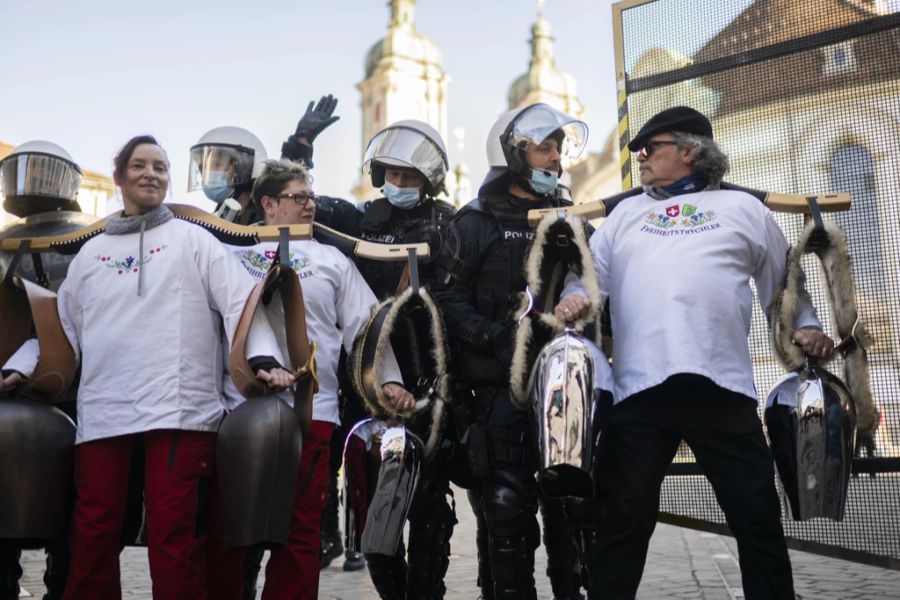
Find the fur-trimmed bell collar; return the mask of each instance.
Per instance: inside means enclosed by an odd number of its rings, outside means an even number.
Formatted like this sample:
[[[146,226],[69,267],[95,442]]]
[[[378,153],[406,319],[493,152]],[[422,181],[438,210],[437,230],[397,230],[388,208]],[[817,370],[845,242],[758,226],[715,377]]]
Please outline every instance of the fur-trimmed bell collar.
[[[561,220],[555,213],[545,216],[538,226],[524,265],[528,289],[521,296],[520,305],[515,315],[518,319],[515,334],[510,383],[513,402],[523,408],[527,402],[530,372],[537,355],[545,343],[552,337],[566,328],[566,323],[553,315],[553,309],[558,302],[568,273],[574,273],[591,302],[587,316],[571,324],[579,331],[596,318],[600,305],[600,292],[587,239],[587,225],[582,218],[570,215]]]
[[[793,343],[794,325],[799,310],[800,298],[804,292],[806,277],[801,264],[802,257],[808,253],[815,253],[821,262],[825,278],[828,298],[838,335],[851,347],[844,357],[844,379],[856,403],[858,428],[870,432],[876,425],[876,411],[869,381],[867,350],[874,343],[857,310],[856,293],[851,267],[851,261],[844,234],[837,225],[826,221],[823,229],[816,228],[813,222],[808,223],[797,243],[789,249],[784,279],[780,290],[773,298],[768,311],[771,339],[776,354],[787,370],[799,370],[806,364],[806,356],[800,348]]]

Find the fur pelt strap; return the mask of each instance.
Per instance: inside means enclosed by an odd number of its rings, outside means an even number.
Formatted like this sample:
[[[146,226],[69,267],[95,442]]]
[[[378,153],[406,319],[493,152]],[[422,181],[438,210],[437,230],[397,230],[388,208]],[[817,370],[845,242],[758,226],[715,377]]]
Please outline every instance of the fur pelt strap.
[[[807,358],[799,346],[793,343],[794,326],[806,280],[801,261],[805,254],[814,253],[820,260],[825,277],[829,301],[837,333],[841,340],[837,348],[844,357],[844,378],[856,403],[858,424],[861,430],[870,430],[876,425],[875,408],[869,381],[867,351],[873,341],[857,310],[855,286],[851,269],[851,262],[844,234],[838,226],[825,221],[820,229],[810,220],[797,243],[789,250],[782,288],[774,297],[768,311],[772,344],[777,356],[788,370],[798,370],[806,364]]]
[[[545,344],[556,334],[565,330],[567,323],[559,319],[552,313],[558,302],[568,273],[575,273],[591,303],[587,316],[570,324],[578,331],[582,331],[586,324],[594,320],[598,313],[600,302],[599,289],[587,240],[587,226],[584,220],[575,215],[561,216],[555,212],[545,216],[537,228],[524,265],[527,285],[526,291],[521,295],[520,306],[516,313],[515,344],[511,366],[510,385],[512,401],[520,408],[524,408],[527,402],[529,377],[537,355]]]
[[[425,288],[415,290],[409,286],[402,294],[388,299],[373,308],[372,315],[354,342],[350,358],[351,380],[356,391],[363,401],[368,412],[378,419],[395,420],[403,418],[389,402],[382,389],[384,361],[391,346],[391,333],[396,329],[402,328],[415,337],[413,345],[424,352],[417,353],[418,360],[423,362],[418,371],[428,379],[413,392],[416,396],[416,402],[411,415],[430,414],[425,450],[426,458],[430,458],[438,447],[441,437],[446,403],[449,398],[446,339],[439,310]],[[414,320],[409,315],[414,309],[418,314],[419,320]]]

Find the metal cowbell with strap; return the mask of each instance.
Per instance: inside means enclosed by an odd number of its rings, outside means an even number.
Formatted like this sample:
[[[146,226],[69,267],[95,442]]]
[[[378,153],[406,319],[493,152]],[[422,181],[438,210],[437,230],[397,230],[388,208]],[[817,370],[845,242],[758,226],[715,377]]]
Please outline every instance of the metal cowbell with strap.
[[[8,398],[0,398],[0,490],[0,538],[35,540],[64,540],[68,529],[73,495],[73,454],[75,427],[69,417],[51,405],[67,393],[75,377],[76,367],[74,353],[63,331],[57,311],[55,294],[27,280],[9,276],[0,285],[0,364],[5,364],[11,355],[35,332],[40,350],[38,363],[30,378]]]
[[[238,324],[229,359],[229,369],[236,387],[248,399],[225,418],[217,435],[217,455],[220,489],[222,493],[226,543],[231,547],[266,542],[287,543],[303,436],[308,430],[312,416],[312,399],[318,387],[315,372],[315,345],[308,341],[301,288],[295,271],[275,261],[263,279],[252,290]],[[254,314],[270,300],[273,293],[279,293],[284,308],[288,355],[296,380],[293,392],[294,410],[277,398],[253,373],[246,356],[247,340]],[[286,249],[287,241],[283,239],[281,247]]]
[[[75,211],[58,210],[26,216],[10,223],[0,230],[0,238],[7,253],[0,255],[0,265],[5,269],[0,289],[0,364],[5,364],[11,355],[29,338],[37,338],[39,353],[37,365],[28,380],[10,395],[0,399],[0,487],[4,492],[0,497],[0,538],[35,540],[64,540],[69,526],[74,495],[73,476],[75,425],[54,403],[74,400],[73,383],[76,378],[75,354],[61,326],[54,293],[66,275],[71,258],[62,256],[45,256],[33,247],[48,237],[60,235],[91,225],[97,218]]]
[[[424,462],[422,441],[401,424],[385,428],[381,436],[380,451],[380,464],[377,485],[370,501],[361,541],[361,549],[364,554],[378,554],[391,557],[395,556],[399,547],[407,517],[419,482]]]
[[[407,515],[411,507],[424,461],[429,460],[438,449],[441,437],[446,404],[449,398],[449,386],[447,378],[447,350],[442,318],[436,305],[426,290],[419,285],[417,257],[414,249],[410,251],[400,284],[402,288],[407,273],[410,286],[375,307],[371,317],[354,342],[350,365],[353,384],[371,414],[387,423],[381,447],[381,460],[376,487],[369,506],[362,539],[362,552],[395,556]],[[396,353],[405,380],[416,376],[416,380],[403,382],[417,400],[411,415],[400,416],[387,400],[381,387],[384,359],[396,332],[402,332],[405,346]]]
[[[538,480],[542,490],[549,497],[567,496],[588,498],[594,495],[593,463],[599,430],[597,409],[601,390],[611,388],[611,375],[608,361],[600,349],[580,332],[596,318],[599,301],[599,290],[587,240],[587,226],[582,219],[561,212],[544,217],[537,229],[525,262],[527,284],[519,311],[511,371],[511,396],[517,405],[524,408],[530,404],[540,457]],[[552,313],[559,300],[567,277],[571,274],[575,275],[592,303],[587,315],[577,321],[565,322]]]
[[[788,255],[785,279],[769,308],[771,339],[777,356],[790,372],[770,391],[764,416],[779,475],[786,511],[796,520],[823,517],[841,521],[845,512],[856,426],[869,431],[875,425],[875,409],[869,382],[866,350],[873,342],[858,313],[849,255],[843,233],[836,225],[822,220],[815,202],[810,201],[813,217]],[[792,341],[799,300],[806,279],[800,261],[806,253],[815,253],[821,262],[837,331],[842,340],[836,349],[844,355],[844,373],[847,384],[818,364],[817,359],[807,357]]]

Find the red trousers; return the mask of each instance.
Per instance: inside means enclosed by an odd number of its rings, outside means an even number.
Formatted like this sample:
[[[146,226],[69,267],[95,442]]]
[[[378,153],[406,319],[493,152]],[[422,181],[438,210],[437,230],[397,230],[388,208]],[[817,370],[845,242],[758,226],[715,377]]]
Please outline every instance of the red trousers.
[[[243,554],[239,551],[225,553],[222,539],[217,501],[211,494],[215,489],[213,478],[215,470],[215,433],[156,429],[145,433],[95,440],[78,445],[75,450],[76,499],[73,512],[70,571],[63,600],[117,600],[121,598],[119,556],[124,545],[123,533],[131,456],[135,441],[142,436],[144,447],[144,500],[149,562],[154,600],[239,598],[241,589],[240,573]]]
[[[333,423],[322,421],[312,421],[309,432],[303,441],[300,465],[296,485],[288,543],[273,547],[267,565],[262,600],[312,600],[317,599],[320,567],[320,521],[327,494],[330,438],[335,427]]]
[[[374,490],[368,490],[369,476],[369,467],[368,452],[365,442],[355,435],[350,435],[346,442],[344,475],[348,480],[348,490],[349,496],[346,500],[348,506],[356,515],[353,532],[344,532],[349,539],[351,535],[357,549],[360,548],[361,539],[366,521],[369,503]]]

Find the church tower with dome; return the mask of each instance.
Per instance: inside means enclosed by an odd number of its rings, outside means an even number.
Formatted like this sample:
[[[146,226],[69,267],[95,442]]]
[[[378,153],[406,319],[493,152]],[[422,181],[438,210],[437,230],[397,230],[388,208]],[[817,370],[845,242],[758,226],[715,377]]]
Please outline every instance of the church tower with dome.
[[[553,39],[549,22],[544,17],[542,11],[543,0],[539,0],[537,17],[531,29],[531,54],[528,71],[514,80],[508,90],[508,109],[513,109],[535,103],[542,102],[578,118],[584,118],[585,110],[578,96],[577,85],[574,77],[556,66],[553,51]],[[565,164],[561,184],[569,189],[573,202],[582,202],[617,193],[620,189],[617,162],[615,129],[608,136],[601,153],[584,154],[572,164]]]
[[[573,76],[556,67],[553,51],[553,41],[550,25],[539,9],[537,18],[531,29],[532,35],[530,42],[531,56],[528,71],[516,79],[510,86],[508,96],[508,106],[510,110],[522,106],[542,102],[576,117],[582,117],[585,110],[578,97],[577,85]]]
[[[361,94],[360,104],[362,117],[362,159],[368,141],[379,131],[391,123],[403,119],[416,119],[426,122],[436,129],[447,144],[447,86],[450,78],[443,72],[441,51],[429,37],[416,31],[414,12],[415,0],[390,0],[390,20],[385,37],[372,46],[365,59],[365,78],[356,85]],[[371,185],[368,175],[362,174],[351,192],[359,200],[376,197],[378,193]]]

